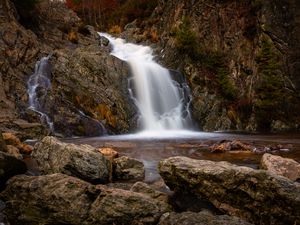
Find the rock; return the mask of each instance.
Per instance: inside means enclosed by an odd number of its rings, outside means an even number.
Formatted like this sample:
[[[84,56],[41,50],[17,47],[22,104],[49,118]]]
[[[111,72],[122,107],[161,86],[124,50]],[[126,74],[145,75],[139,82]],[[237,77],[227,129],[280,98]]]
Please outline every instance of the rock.
[[[33,149],[30,145],[26,144],[21,142],[19,138],[14,135],[16,134],[10,133],[3,133],[3,138],[7,145],[13,146],[13,147],[17,148],[19,153],[26,154],[30,155]],[[9,150],[12,150],[12,146],[11,149]]]
[[[218,209],[231,215],[240,217],[257,224],[294,224],[300,222],[300,185],[289,180],[283,177],[274,175],[269,172],[262,170],[255,170],[251,168],[238,166],[225,162],[215,162],[204,160],[196,160],[185,157],[173,157],[168,159],[161,161],[159,165],[160,174],[171,189],[177,192],[185,192],[194,194],[200,198],[206,199],[212,203]]]
[[[214,215],[206,211],[202,211],[198,213],[192,212],[188,212],[178,213],[172,212],[163,214],[158,224],[159,225],[251,225],[251,224],[243,220],[236,217],[231,217],[227,215]]]
[[[25,173],[27,170],[26,164],[22,161],[6,153],[0,151],[0,190],[2,190],[6,181],[11,177],[15,175]]]
[[[110,171],[109,162],[105,157],[94,148],[88,145],[80,145],[70,144],[64,143],[53,137],[48,136],[34,146],[34,150],[31,156],[35,159],[42,174],[63,173],[72,176],[74,176],[93,183],[104,183],[108,182],[109,176]]]
[[[142,182],[137,182],[131,187],[130,191],[141,193],[147,195],[152,198],[161,201],[168,203],[169,199],[169,196],[165,193],[158,191],[157,191],[152,188],[147,184]]]
[[[255,148],[247,144],[245,144],[238,140],[234,140],[232,141],[226,141],[219,144],[216,144],[211,147],[211,152],[220,153],[218,152],[235,151],[253,151],[251,150]]]
[[[261,161],[260,165],[262,169],[265,169],[272,173],[289,178],[290,180],[295,181],[300,178],[300,164],[294,160],[292,159],[285,158],[267,153],[265,153],[262,158]]]
[[[7,149],[6,153],[7,153],[13,156],[18,159],[23,159],[23,158],[18,149],[19,148],[14,147],[16,146],[11,145],[7,145]]]
[[[124,156],[114,159],[115,167],[113,175],[115,179],[126,180],[143,180],[145,175],[145,172],[143,163],[135,159]]]
[[[7,151],[7,147],[5,142],[3,138],[2,132],[0,130],[0,151],[5,152]]]
[[[50,175],[33,177],[27,176],[17,176],[9,180],[5,191],[0,194],[0,198],[6,203],[5,213],[12,224],[30,224],[34,225],[59,224],[88,225],[97,224],[101,225],[114,224],[136,224],[156,224],[162,214],[169,211],[161,202],[142,194],[113,188],[109,188],[101,185],[92,185],[76,178],[61,174],[54,174]]]

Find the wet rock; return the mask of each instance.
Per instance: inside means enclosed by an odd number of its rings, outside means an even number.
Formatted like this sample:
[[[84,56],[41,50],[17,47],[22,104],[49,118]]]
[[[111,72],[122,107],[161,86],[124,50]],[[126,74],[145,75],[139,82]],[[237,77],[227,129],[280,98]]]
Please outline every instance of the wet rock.
[[[274,174],[286,177],[293,181],[295,181],[300,178],[300,164],[294,160],[293,159],[285,158],[267,153],[262,156],[260,165],[262,169],[265,169]]]
[[[115,167],[113,175],[115,179],[126,180],[143,180],[145,175],[145,172],[143,163],[135,159],[124,156],[114,159]]]
[[[108,182],[110,170],[109,161],[100,153],[94,148],[88,145],[80,145],[70,144],[64,143],[53,137],[48,136],[34,146],[34,150],[31,156],[35,159],[42,174],[63,173],[68,175],[77,177],[90,182],[97,183],[103,183]]]
[[[231,215],[240,217],[257,224],[292,224],[300,222],[300,185],[289,180],[281,176],[277,176],[263,170],[255,170],[251,168],[238,166],[225,162],[215,162],[204,160],[196,160],[184,157],[173,157],[160,162],[159,167],[160,173],[168,186],[173,190],[177,192],[185,192],[194,194],[200,198],[207,199],[218,209]]]
[[[193,212],[189,212],[177,213],[173,212],[169,213],[165,213],[161,218],[158,224],[159,225],[251,225],[251,224],[239,218],[226,215],[214,215],[206,211],[202,211],[198,213]]]
[[[2,190],[4,186],[6,181],[11,177],[15,175],[25,173],[27,170],[26,164],[22,161],[6,153],[0,151],[0,190]]]
[[[247,144],[245,144],[238,140],[234,140],[232,141],[226,141],[219,143],[221,144],[216,144],[211,147],[211,152],[217,153],[229,151],[251,151],[255,148]]]
[[[33,149],[30,145],[23,143],[20,140],[15,134],[11,133],[3,133],[3,138],[6,144],[14,147],[18,149],[19,153],[26,154],[30,155]],[[11,149],[13,148],[11,147],[10,147]]]
[[[6,203],[5,213],[12,224],[30,224],[34,225],[59,224],[89,225],[94,224],[104,225],[111,224],[156,224],[162,214],[169,211],[161,202],[142,194],[113,188],[109,188],[101,185],[96,186],[76,178],[61,174],[53,174],[51,175],[33,177],[27,176],[16,176],[9,181],[5,191],[0,194],[0,198]]]

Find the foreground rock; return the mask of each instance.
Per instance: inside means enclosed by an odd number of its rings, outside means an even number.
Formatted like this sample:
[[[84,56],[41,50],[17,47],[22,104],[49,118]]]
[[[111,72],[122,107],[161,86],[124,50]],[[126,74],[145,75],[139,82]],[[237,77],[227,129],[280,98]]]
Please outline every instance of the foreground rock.
[[[300,164],[294,160],[292,159],[284,158],[279,156],[273,155],[267,153],[265,154],[264,154],[261,160],[261,168],[278,175],[284,176],[288,178],[293,181],[295,181],[300,178]]]
[[[198,213],[193,212],[173,213],[175,212],[167,213],[166,213],[162,216],[158,225],[184,225],[182,224],[191,225],[251,225],[251,224],[243,220],[236,217],[232,217],[225,215],[213,215],[207,211],[203,211]]]
[[[53,137],[45,137],[42,141],[38,143],[34,146],[34,150],[31,156],[37,161],[38,167],[41,170],[42,174],[63,173],[68,175],[77,177],[90,182],[97,183],[103,183],[108,182],[110,171],[110,165],[108,160],[96,149],[88,145],[77,145],[64,143]]]
[[[125,180],[143,180],[145,175],[145,172],[143,163],[135,159],[124,156],[117,158],[114,160],[115,166],[114,172],[114,176],[116,179]]]
[[[286,178],[274,175],[264,170],[256,170],[246,167],[237,166],[226,162],[215,162],[203,160],[195,160],[184,157],[173,157],[160,162],[159,167],[160,173],[168,186],[178,192],[190,192],[201,198],[207,199],[217,208],[231,215],[237,216],[258,224],[294,224],[300,222],[300,185],[292,182]]]
[[[154,199],[142,194],[118,189],[110,188],[100,185],[95,186],[76,178],[61,174],[53,174],[51,175],[32,177],[23,175],[12,178],[9,182],[5,191],[1,193],[0,198],[5,201],[7,206],[5,212],[9,220],[13,224],[29,224],[33,225],[60,224],[88,225],[91,224],[105,225],[110,224],[150,224],[156,224],[163,213],[170,211],[169,207]]]
[[[24,162],[20,160],[19,160],[12,156],[6,153],[0,151],[0,190],[2,190],[4,186],[6,181],[11,177],[15,175],[25,173],[27,169],[27,168]]]

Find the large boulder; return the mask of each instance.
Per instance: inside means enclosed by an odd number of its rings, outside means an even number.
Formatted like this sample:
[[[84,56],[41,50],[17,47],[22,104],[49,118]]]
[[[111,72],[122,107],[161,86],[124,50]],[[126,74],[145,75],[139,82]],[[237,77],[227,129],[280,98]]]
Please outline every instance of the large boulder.
[[[162,216],[158,225],[251,225],[251,224],[243,220],[236,217],[232,217],[225,215],[214,215],[206,211],[202,211],[198,213],[193,212],[189,212],[177,213],[173,212],[169,213],[166,213]]]
[[[264,154],[261,160],[261,168],[278,175],[284,176],[294,181],[295,181],[300,178],[300,164],[294,160],[293,159],[285,158],[267,153],[265,154]]]
[[[168,186],[177,192],[188,192],[194,194],[199,197],[209,200],[215,207],[226,213],[240,217],[257,224],[294,224],[300,222],[300,185],[291,181],[284,177],[275,175],[264,170],[255,170],[251,168],[233,165],[227,162],[215,162],[204,160],[196,160],[185,157],[173,157],[160,162],[159,167],[160,173]]]
[[[61,174],[53,174],[51,175],[32,177],[23,175],[12,178],[8,183],[5,191],[0,194],[0,198],[6,203],[5,213],[8,217],[10,224],[26,224],[35,225],[58,224],[86,225],[95,224],[103,225],[112,224],[157,224],[161,215],[169,211],[168,207],[156,200],[142,194],[113,188],[109,188],[101,185],[96,186],[76,178]]]
[[[22,161],[4,152],[0,151],[0,190],[2,190],[4,186],[6,181],[11,177],[15,175],[25,173],[27,170],[26,164]]]
[[[63,173],[68,175],[77,177],[90,182],[97,183],[103,183],[108,182],[110,172],[110,168],[109,161],[96,149],[91,146],[87,145],[80,145],[70,144],[64,143],[53,137],[48,136],[34,146],[34,150],[32,156],[36,161],[39,168],[42,174]]]

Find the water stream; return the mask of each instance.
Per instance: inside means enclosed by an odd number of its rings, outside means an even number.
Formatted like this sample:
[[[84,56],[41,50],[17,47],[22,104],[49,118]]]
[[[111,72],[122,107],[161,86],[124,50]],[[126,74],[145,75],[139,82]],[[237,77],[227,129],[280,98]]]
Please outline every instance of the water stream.
[[[45,112],[44,105],[40,100],[45,98],[47,94],[47,92],[50,88],[51,87],[51,83],[50,79],[52,70],[51,66],[49,62],[51,55],[50,55],[46,57],[42,57],[39,61],[36,62],[35,69],[34,73],[31,75],[27,83],[28,89],[27,91],[29,96],[29,109],[30,109],[36,112],[40,115],[41,121],[41,122],[45,122],[48,126],[51,132],[55,132],[54,131],[53,123],[49,117]]]

